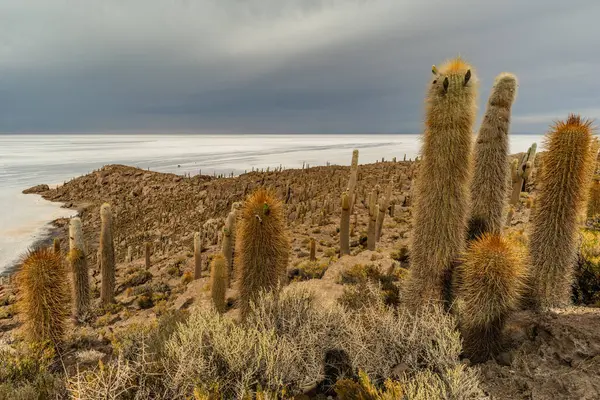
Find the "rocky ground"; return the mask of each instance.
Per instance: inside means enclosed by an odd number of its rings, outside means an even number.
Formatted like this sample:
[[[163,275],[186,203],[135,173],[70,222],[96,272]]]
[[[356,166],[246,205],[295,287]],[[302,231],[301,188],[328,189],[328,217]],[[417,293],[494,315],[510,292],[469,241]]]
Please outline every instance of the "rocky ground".
[[[338,258],[340,197],[347,184],[349,167],[335,166],[254,172],[231,178],[203,176],[186,177],[147,171],[120,165],[110,165],[53,189],[41,186],[35,188],[45,199],[65,203],[66,207],[77,209],[83,222],[91,280],[96,307],[87,324],[74,326],[70,331],[70,348],[65,351],[65,364],[69,369],[77,365],[94,365],[98,359],[108,358],[112,352],[111,335],[133,324],[150,322],[170,309],[185,309],[194,304],[209,304],[207,264],[220,247],[222,225],[232,206],[258,187],[271,187],[285,203],[292,249],[288,273],[293,284],[312,287],[323,302],[334,302],[348,295],[347,287],[353,283],[347,276],[366,269],[379,280],[390,302],[399,301],[397,288],[407,266],[406,250],[411,234],[411,183],[415,177],[417,163],[405,161],[360,165],[357,188],[358,200],[351,221],[351,255]],[[542,315],[523,311],[514,316],[507,328],[508,350],[496,359],[479,366],[485,390],[493,399],[600,399],[600,313],[594,308],[575,307]],[[111,204],[114,215],[115,248],[117,261],[117,304],[109,309],[99,307],[99,272],[97,266],[97,250],[100,224],[99,209],[103,202]],[[375,251],[366,250],[366,232],[369,218],[365,203],[370,191],[377,190],[382,198],[391,181],[393,189],[390,208],[385,216],[383,232]],[[15,288],[5,279],[0,291],[0,342],[10,343],[19,337],[20,321],[14,307]],[[530,185],[531,194],[524,194],[508,228],[508,233],[526,240],[526,228],[530,212],[528,197],[535,195],[535,185]],[[193,281],[193,234],[202,231],[204,276]],[[64,254],[68,241],[68,220],[56,220]],[[144,260],[144,245],[147,241],[152,244],[151,266],[147,269]],[[227,295],[232,317],[238,312],[233,305],[236,297],[235,283]],[[316,241],[316,263],[308,263],[310,238]],[[133,261],[127,260],[128,248],[132,249]]]

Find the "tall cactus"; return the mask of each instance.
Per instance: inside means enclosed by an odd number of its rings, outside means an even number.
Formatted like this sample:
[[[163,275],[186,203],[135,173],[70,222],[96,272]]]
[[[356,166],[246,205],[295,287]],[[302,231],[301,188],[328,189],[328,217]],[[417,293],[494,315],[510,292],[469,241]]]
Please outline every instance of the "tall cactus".
[[[309,245],[309,259],[311,262],[316,261],[316,243],[314,238],[310,238]]]
[[[508,150],[509,146],[508,133],[510,124],[511,108],[517,94],[517,79],[513,74],[502,73],[496,79],[489,98],[485,115],[474,148],[474,173],[471,185],[471,217],[469,221],[469,238],[474,238],[485,232],[500,234],[504,225],[507,189],[507,179],[509,172]]]
[[[349,181],[347,190],[349,198],[350,206],[350,213],[352,214],[354,211],[354,207],[356,200],[356,188],[358,176],[358,165],[359,149],[353,150],[351,164]]]
[[[511,166],[512,190],[510,202],[511,205],[517,205],[519,201],[521,191],[529,178],[530,177],[534,167],[537,145],[536,143],[533,143],[526,153],[522,156],[520,160],[513,160]]]
[[[216,310],[221,313],[225,311],[226,305],[225,303],[226,291],[229,279],[228,278],[228,268],[226,262],[226,260],[222,254],[217,254],[212,260],[210,272],[210,283],[211,297]]]
[[[145,256],[145,267],[147,271],[151,266],[151,262],[152,244],[149,242],[145,242],[144,250]]]
[[[228,215],[226,222],[223,228],[223,235],[222,252],[226,263],[229,277],[231,276],[233,271],[233,260],[235,241],[235,232],[236,213],[233,209]]]
[[[464,249],[469,205],[469,189],[472,137],[473,127],[476,115],[477,81],[470,66],[459,58],[449,61],[439,69],[432,67],[434,76],[430,84],[426,104],[425,130],[413,205],[414,224],[411,249],[411,266],[404,288],[404,295],[410,308],[414,310],[431,301],[440,302],[447,300],[447,292],[453,264]]]
[[[382,232],[385,215],[390,205],[391,198],[392,194],[393,184],[393,179],[391,179],[386,189],[384,197],[380,201],[376,224],[376,235],[375,239],[378,243]]]
[[[577,115],[570,115],[566,121],[561,121],[552,126],[546,137],[547,152],[544,156],[540,178],[540,189],[537,197],[530,238],[530,255],[532,266],[532,291],[534,303],[541,309],[564,306],[570,303],[571,289],[576,252],[576,243],[578,228],[578,217],[585,206],[586,190],[593,166],[592,143],[593,130],[590,122]]]
[[[248,198],[243,207],[237,229],[235,266],[238,277],[240,316],[244,320],[250,309],[250,303],[254,300],[261,290],[273,291],[285,282],[289,255],[289,241],[286,229],[283,207],[281,203],[271,192],[264,189],[260,189]]]
[[[368,200],[368,212],[369,218],[367,236],[367,249],[373,251],[376,247],[376,225],[377,217],[379,213],[379,206],[377,203],[377,192],[378,191],[374,190],[370,192]]]
[[[348,193],[344,192],[341,198],[341,210],[340,233],[340,255],[346,255],[350,254],[350,203]]]
[[[201,252],[202,254],[202,249],[201,232],[195,232],[194,235],[194,279],[200,279],[202,271],[202,259]]]
[[[63,340],[70,309],[70,300],[68,282],[65,278],[67,274],[66,269],[59,254],[54,253],[53,249],[41,248],[28,253],[22,260],[17,280],[19,288],[18,306],[24,318],[25,326],[24,332],[30,342],[39,342],[50,341],[56,346]]]
[[[104,203],[101,207],[100,211],[101,221],[101,227],[99,248],[101,275],[101,298],[102,304],[109,304],[114,302],[115,274],[115,261],[112,224],[112,217],[111,208],[108,203]]]
[[[464,257],[464,262],[457,268],[455,282],[457,286],[454,291],[458,300],[457,304],[461,331],[464,343],[463,349],[467,357],[474,362],[483,362],[500,350],[501,334],[506,320],[510,313],[517,308],[524,290],[524,284],[526,271],[522,255],[515,249],[511,247],[509,242],[496,234],[485,233],[476,240],[471,243]]]
[[[88,267],[81,220],[79,217],[73,217],[70,222],[69,227],[69,253],[68,258],[70,265],[72,275],[74,308],[73,313],[75,320],[80,321],[84,320],[88,313],[90,305],[90,291]]]

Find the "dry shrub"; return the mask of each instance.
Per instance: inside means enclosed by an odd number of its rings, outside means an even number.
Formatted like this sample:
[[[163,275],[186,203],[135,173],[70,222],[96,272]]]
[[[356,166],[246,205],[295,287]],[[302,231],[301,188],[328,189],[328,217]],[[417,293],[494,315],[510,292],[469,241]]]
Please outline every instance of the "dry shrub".
[[[312,293],[287,287],[277,298],[272,294],[262,293],[258,298],[244,324],[240,325],[228,318],[221,316],[214,310],[194,310],[188,321],[167,344],[169,363],[168,374],[174,390],[183,396],[191,394],[196,386],[209,392],[217,386],[226,398],[242,398],[258,387],[268,392],[292,395],[300,393],[315,385],[324,378],[324,355],[334,340],[334,330],[340,323],[337,312],[325,310],[316,311]]]

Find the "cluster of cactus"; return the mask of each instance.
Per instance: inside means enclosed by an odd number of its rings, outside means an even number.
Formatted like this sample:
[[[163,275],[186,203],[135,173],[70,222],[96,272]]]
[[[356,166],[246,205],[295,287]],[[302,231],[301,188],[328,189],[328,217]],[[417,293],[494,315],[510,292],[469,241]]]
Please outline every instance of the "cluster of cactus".
[[[236,274],[239,292],[240,315],[243,320],[250,310],[251,304],[262,290],[273,291],[280,287],[286,280],[287,266],[289,255],[289,241],[286,229],[282,203],[269,191],[265,189],[260,189],[249,197],[244,204],[237,226],[235,258]]]
[[[438,303],[447,301],[447,294],[453,265],[464,250],[470,199],[469,192],[472,138],[473,127],[476,115],[477,91],[477,80],[470,66],[459,58],[449,61],[438,70],[434,65],[432,71],[434,76],[429,87],[426,103],[426,125],[422,149],[422,159],[420,163],[419,178],[416,184],[413,211],[414,221],[413,238],[411,252],[411,265],[404,289],[404,297],[409,308],[417,309],[430,302]]]
[[[512,191],[510,202],[511,205],[517,205],[519,201],[521,192],[523,191],[527,181],[530,177],[534,168],[537,144],[533,143],[526,153],[522,156],[520,160],[514,159],[511,165]]]
[[[504,214],[506,205],[507,181],[509,163],[508,158],[508,134],[510,123],[511,108],[516,96],[517,88],[517,79],[513,74],[503,73],[496,78],[474,148],[474,169],[471,187],[471,214],[469,222],[469,237],[472,239],[486,232],[500,234],[505,224]]]

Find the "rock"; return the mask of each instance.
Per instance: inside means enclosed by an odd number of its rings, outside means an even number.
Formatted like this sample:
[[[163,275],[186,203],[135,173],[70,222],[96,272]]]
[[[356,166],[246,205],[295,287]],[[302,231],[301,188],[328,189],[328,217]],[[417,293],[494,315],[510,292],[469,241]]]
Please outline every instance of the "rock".
[[[36,194],[45,192],[49,190],[50,190],[48,185],[46,184],[41,184],[29,188],[22,191],[23,194]]]

